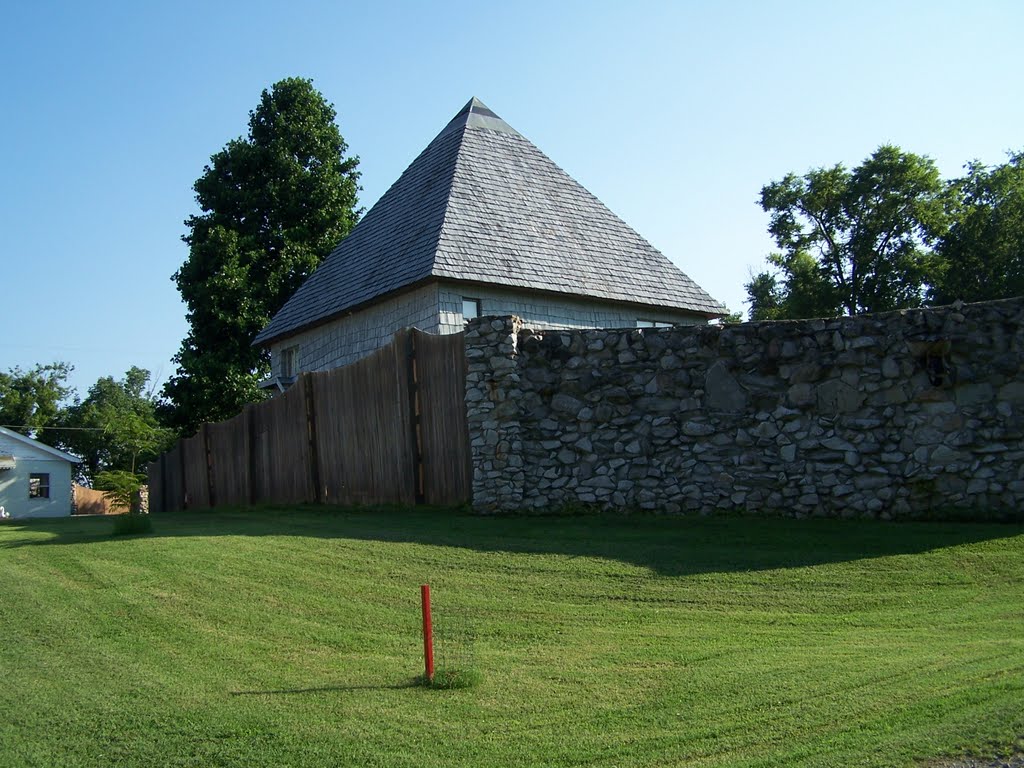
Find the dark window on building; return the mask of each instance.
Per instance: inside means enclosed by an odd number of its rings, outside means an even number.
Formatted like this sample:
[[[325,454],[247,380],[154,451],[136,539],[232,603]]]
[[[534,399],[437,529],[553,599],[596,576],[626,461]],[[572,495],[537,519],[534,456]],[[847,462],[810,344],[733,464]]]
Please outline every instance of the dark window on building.
[[[29,498],[50,498],[50,478],[48,473],[31,473],[29,477]]]
[[[464,321],[475,319],[481,316],[481,300],[477,298],[462,297],[463,307],[462,312]]]
[[[281,353],[281,358],[280,375],[284,378],[291,378],[297,375],[298,371],[298,360],[299,346],[294,346],[283,349]]]

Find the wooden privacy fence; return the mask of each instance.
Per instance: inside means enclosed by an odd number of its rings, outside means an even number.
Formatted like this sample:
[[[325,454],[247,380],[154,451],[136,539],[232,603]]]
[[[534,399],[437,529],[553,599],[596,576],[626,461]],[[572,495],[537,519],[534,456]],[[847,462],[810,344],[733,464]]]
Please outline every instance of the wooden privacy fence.
[[[116,504],[106,497],[105,492],[81,486],[76,483],[71,486],[75,504],[73,513],[79,515],[98,515],[119,514],[127,512],[127,508]]]
[[[470,456],[464,392],[466,363],[463,334],[436,336],[413,329],[398,331],[390,344],[354,364],[321,373],[304,373],[287,392],[264,402],[247,406],[235,418],[215,424],[204,424],[196,435],[182,440],[148,467],[151,510],[164,511],[259,503],[400,504],[421,503],[451,505],[471,500]]]

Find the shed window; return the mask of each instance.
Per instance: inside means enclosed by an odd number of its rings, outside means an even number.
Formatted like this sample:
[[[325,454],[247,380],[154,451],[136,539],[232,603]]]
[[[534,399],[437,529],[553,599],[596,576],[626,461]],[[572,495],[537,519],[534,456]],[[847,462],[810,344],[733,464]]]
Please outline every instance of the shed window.
[[[673,327],[672,323],[651,320],[643,319],[638,319],[636,323],[636,328],[660,328]]]
[[[29,477],[29,498],[50,498],[50,477],[48,473],[31,473]]]
[[[285,378],[289,378],[293,377],[297,374],[298,362],[298,356],[299,346],[293,346],[283,349],[281,353],[280,375]]]
[[[464,321],[475,319],[481,316],[481,300],[478,298],[462,297],[463,307],[462,312]]]

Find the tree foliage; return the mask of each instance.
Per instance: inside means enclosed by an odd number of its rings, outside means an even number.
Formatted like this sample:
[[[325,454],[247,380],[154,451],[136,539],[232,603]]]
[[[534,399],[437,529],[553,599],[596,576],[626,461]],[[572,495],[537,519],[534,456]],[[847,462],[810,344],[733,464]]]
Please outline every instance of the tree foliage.
[[[837,314],[841,311],[837,299],[837,292],[813,256],[805,252],[798,252],[787,257],[781,254],[770,254],[768,262],[776,268],[776,272],[764,272],[752,277],[746,286],[750,305],[750,320],[773,320],[829,316]]]
[[[940,240],[937,250],[943,264],[930,297],[937,303],[950,303],[955,300],[976,301],[1024,295],[1024,153],[1011,153],[1008,163],[989,168],[976,161],[968,164],[966,176],[951,181],[951,226]]]
[[[802,176],[792,174],[761,189],[760,205],[770,216],[769,231],[781,251],[768,259],[774,269],[755,276],[746,286],[752,307],[751,319],[762,319],[855,314],[919,305],[924,300],[928,274],[935,268],[930,247],[945,229],[944,187],[934,163],[929,158],[907,153],[894,146],[882,146],[852,171],[838,164],[830,168],[813,169]]]
[[[95,489],[104,491],[104,496],[113,505],[131,513],[134,513],[136,495],[145,481],[146,477],[127,471],[119,470],[115,471],[102,471],[97,474],[94,480]]]
[[[38,364],[26,372],[17,367],[0,374],[0,425],[7,426],[25,435],[41,437],[40,430],[52,423],[58,414],[61,404],[72,391],[65,383],[73,368],[68,363],[56,362],[46,365]]]
[[[57,432],[57,443],[64,449],[82,458],[80,471],[86,481],[94,482],[102,472],[124,472],[134,474],[143,464],[165,450],[173,438],[173,432],[160,426],[157,415],[157,401],[147,388],[150,380],[150,371],[133,366],[120,381],[108,376],[100,378],[89,390],[85,400],[77,399],[61,412],[56,422],[62,429]]]
[[[213,157],[193,187],[201,213],[186,219],[189,256],[173,277],[186,305],[190,329],[176,357],[177,371],[163,389],[171,404],[167,419],[180,433],[192,432],[201,422],[220,420],[237,413],[242,406],[261,397],[256,383],[269,372],[267,353],[251,346],[252,339],[357,221],[358,157],[346,157],[347,146],[335,122],[336,112],[308,80],[295,78],[282,80],[263,92],[258,106],[250,113],[248,137],[231,141]]]

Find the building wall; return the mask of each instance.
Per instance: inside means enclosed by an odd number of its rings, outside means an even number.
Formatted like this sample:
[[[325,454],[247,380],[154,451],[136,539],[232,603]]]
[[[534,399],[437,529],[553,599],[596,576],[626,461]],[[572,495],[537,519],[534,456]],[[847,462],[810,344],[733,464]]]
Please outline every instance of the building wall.
[[[33,451],[23,443],[0,436],[0,455],[14,455],[16,463],[15,469],[0,470],[0,503],[11,518],[48,517],[70,516],[71,512],[72,485],[71,464],[67,461],[38,452]],[[29,499],[29,481],[31,473],[47,473],[50,477],[50,497]]]
[[[271,345],[272,367],[274,375],[282,375],[282,350],[298,347],[298,371],[321,371],[352,363],[390,342],[393,333],[402,328],[415,327],[428,332],[447,334],[463,331],[465,324],[462,313],[463,297],[480,299],[482,315],[519,315],[534,328],[635,328],[638,319],[663,323],[706,324],[706,319],[685,312],[625,307],[613,303],[571,298],[557,298],[511,289],[464,286],[443,281],[422,287]]]
[[[516,318],[485,319],[467,326],[467,407],[474,469],[473,504],[480,510],[554,509],[575,505],[671,512],[898,518],[964,513],[1019,515],[1024,506],[1024,297],[1012,300],[833,319],[667,329],[537,331]]]
[[[464,330],[462,311],[463,297],[480,299],[482,316],[499,316],[514,315],[519,317],[532,329],[564,328],[635,328],[638,319],[675,324],[705,324],[707,319],[689,313],[671,310],[637,308],[589,299],[549,296],[510,288],[466,286],[442,282],[439,291],[440,315],[440,333],[454,333]]]
[[[275,343],[271,347],[273,373],[281,376],[281,350],[298,346],[298,371],[323,371],[349,364],[388,344],[395,331],[408,327],[414,327],[431,332],[438,332],[438,290],[436,284],[431,284],[387,300],[358,312],[335,320]]]

